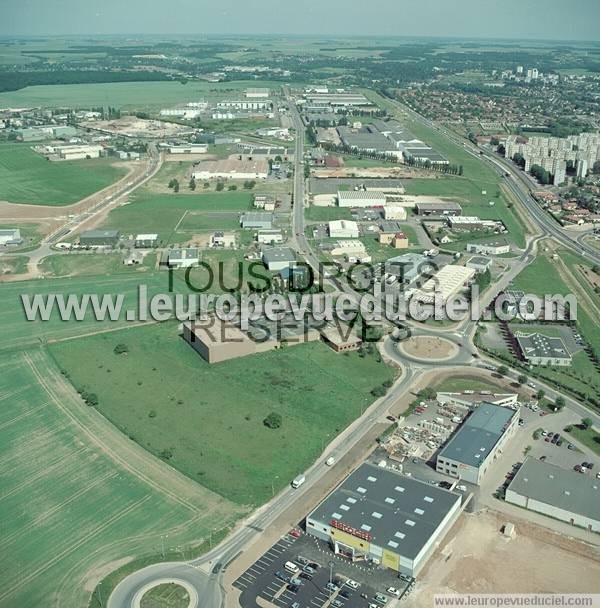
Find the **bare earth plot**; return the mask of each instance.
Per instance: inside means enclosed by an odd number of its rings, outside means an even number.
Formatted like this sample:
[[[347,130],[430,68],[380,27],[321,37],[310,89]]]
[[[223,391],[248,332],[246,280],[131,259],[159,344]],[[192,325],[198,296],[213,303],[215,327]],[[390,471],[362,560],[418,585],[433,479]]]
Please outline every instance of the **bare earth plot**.
[[[598,591],[598,582],[600,575],[600,555],[592,548],[521,520],[513,521],[517,533],[514,539],[505,538],[499,533],[500,527],[507,521],[499,513],[464,514],[452,532],[453,539],[431,560],[423,577],[406,605],[412,607],[433,606],[433,596],[437,594],[456,593],[572,593],[574,589],[581,593],[593,593]]]
[[[240,508],[189,480],[146,452],[120,433],[93,409],[84,405],[59,373],[54,363],[42,349],[0,357],[0,477],[3,483],[0,498],[0,519],[3,523],[0,544],[3,566],[0,570],[0,605],[4,607],[49,606],[71,607],[87,605],[89,595],[109,564],[125,557],[157,553],[161,534],[169,533],[169,543],[180,544],[200,541],[211,529],[228,527],[241,515]]]

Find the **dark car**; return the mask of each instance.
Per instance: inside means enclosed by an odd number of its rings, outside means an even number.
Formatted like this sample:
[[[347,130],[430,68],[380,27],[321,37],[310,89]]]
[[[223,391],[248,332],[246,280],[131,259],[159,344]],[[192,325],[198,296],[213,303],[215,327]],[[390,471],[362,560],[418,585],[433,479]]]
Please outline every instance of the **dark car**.
[[[587,468],[591,470],[593,469],[594,465],[591,461],[590,463],[589,461],[588,466]]]
[[[347,599],[351,597],[352,594],[347,590],[346,589],[342,589],[339,594],[342,597]]]
[[[288,584],[287,587],[288,590],[293,593],[297,593],[298,592],[300,588],[299,585],[293,584]]]
[[[308,564],[313,570],[317,570],[320,566],[321,565],[315,562],[312,562]]]
[[[312,580],[313,576],[312,574],[305,572],[302,572],[298,574],[301,579],[309,580],[308,581]]]

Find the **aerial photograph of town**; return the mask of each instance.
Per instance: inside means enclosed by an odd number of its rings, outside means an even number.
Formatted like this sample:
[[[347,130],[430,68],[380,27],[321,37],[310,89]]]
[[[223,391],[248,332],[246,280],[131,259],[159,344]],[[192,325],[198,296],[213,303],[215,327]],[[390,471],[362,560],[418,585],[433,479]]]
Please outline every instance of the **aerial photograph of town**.
[[[600,606],[600,0],[376,0],[372,5],[340,0],[281,3],[132,0],[0,0],[0,608],[434,608],[440,606]]]

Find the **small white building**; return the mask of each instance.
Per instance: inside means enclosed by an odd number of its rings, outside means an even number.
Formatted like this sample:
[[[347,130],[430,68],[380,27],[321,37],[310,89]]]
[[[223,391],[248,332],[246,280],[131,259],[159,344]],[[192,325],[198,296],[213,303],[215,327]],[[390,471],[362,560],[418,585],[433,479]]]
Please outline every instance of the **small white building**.
[[[158,234],[138,234],[135,238],[135,248],[152,248],[157,246],[159,238],[158,239]]]
[[[216,248],[234,248],[236,245],[236,241],[235,232],[216,231],[218,232],[213,233],[211,237],[211,247]]]
[[[358,224],[357,222],[345,220],[335,220],[329,222],[329,236],[332,238],[358,238],[360,234]]]
[[[206,154],[208,151],[208,144],[186,144],[185,145],[169,146],[169,154]]]
[[[497,239],[483,242],[467,243],[466,250],[471,253],[486,255],[502,255],[510,252],[510,244],[504,239]]]
[[[389,203],[384,206],[384,219],[387,220],[405,221],[407,218],[407,212],[405,207],[399,204]]]
[[[257,242],[260,244],[279,244],[283,242],[283,234],[281,230],[277,229],[267,229],[263,230],[259,230],[257,234]]]

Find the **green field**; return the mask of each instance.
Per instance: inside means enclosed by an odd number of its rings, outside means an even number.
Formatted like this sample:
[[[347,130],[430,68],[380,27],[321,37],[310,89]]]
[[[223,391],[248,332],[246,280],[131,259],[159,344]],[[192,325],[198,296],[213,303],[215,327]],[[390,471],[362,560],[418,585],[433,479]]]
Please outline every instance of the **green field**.
[[[326,222],[340,219],[351,220],[352,218],[351,210],[347,208],[341,208],[336,206],[326,207],[312,205],[305,210],[305,217],[308,221],[321,222]]]
[[[177,194],[173,193],[163,195],[146,192],[134,195],[128,204],[120,206],[111,212],[102,227],[118,229],[125,234],[134,234],[142,232],[159,234],[159,239],[165,243],[179,242],[191,237],[194,233],[219,229],[230,229],[239,228],[239,213],[251,209],[253,196],[250,192],[204,192],[200,190],[193,194],[181,192]]]
[[[8,143],[0,143],[0,199],[13,203],[58,206],[72,204],[112,184],[126,174],[125,170],[112,166],[112,160],[97,159],[78,161],[51,162],[32,150],[28,144]]]
[[[80,335],[85,333],[122,327],[126,326],[125,309],[137,309],[137,297],[138,289],[141,284],[147,285],[149,295],[168,292],[168,277],[166,272],[152,272],[142,273],[133,271],[129,277],[126,273],[103,276],[87,276],[46,280],[33,280],[3,284],[0,290],[0,327],[3,339],[1,350],[38,344],[42,341],[65,338]],[[26,320],[21,299],[21,294],[47,296],[54,293],[61,294],[73,294],[79,298],[84,294],[124,294],[123,309],[119,320],[111,321],[107,318],[101,322],[95,320],[90,309],[83,321],[62,322],[55,311],[48,322]],[[187,292],[182,282],[176,280],[175,289],[181,292]]]
[[[468,376],[455,376],[457,377],[447,378],[434,387],[436,391],[445,392],[462,392],[466,390],[484,391],[488,390],[494,392],[500,392],[501,388],[496,384],[492,382],[488,382],[480,379]]]
[[[146,255],[142,264],[133,266],[124,266],[123,261],[124,253],[99,254],[95,253],[70,253],[52,255],[45,258],[39,266],[45,276],[52,277],[91,275],[114,275],[120,273],[130,276],[135,273],[143,272],[153,269],[156,261],[156,253]]]
[[[557,270],[557,263],[544,255],[538,255],[535,261],[524,269],[518,276],[514,282],[516,288],[521,290],[528,294],[542,296],[546,294],[559,294],[566,295],[574,292],[565,282]],[[558,380],[566,386],[573,389],[587,394],[596,395],[600,392],[600,376],[587,356],[583,351],[574,355],[572,366],[565,368],[551,368],[537,367],[536,371],[543,377],[551,381]],[[595,349],[600,349],[600,330],[596,318],[578,297],[577,318],[577,325],[580,332]]]
[[[393,371],[370,355],[362,359],[356,353],[337,355],[322,343],[298,345],[209,366],[179,335],[175,323],[165,323],[50,345],[51,351],[61,367],[68,371],[74,385],[98,393],[99,410],[126,434],[154,454],[168,459],[169,464],[218,494],[242,505],[257,505],[263,503],[315,460],[325,446],[356,417],[373,399],[369,391],[394,375]],[[276,431],[263,426],[263,419],[272,411],[282,414],[283,426]],[[126,343],[130,352],[124,356],[115,355],[113,351],[117,343]]]
[[[0,107],[82,107],[87,108],[107,105],[128,108],[156,108],[199,99],[212,100],[241,95],[241,91],[248,87],[264,87],[280,88],[280,83],[261,81],[239,81],[223,83],[189,82],[184,85],[179,82],[152,81],[150,82],[129,82],[31,86],[20,90],[0,93]]]
[[[0,577],[0,605],[8,607],[53,605],[67,607],[86,606],[96,581],[125,557],[160,553],[161,535],[168,534],[167,548],[168,558],[174,559],[173,548],[177,545],[197,544],[213,530],[229,526],[242,514],[240,508],[174,472],[142,450],[103,419],[95,410],[84,405],[60,374],[54,363],[42,349],[35,349],[26,353],[0,355],[0,473],[2,480],[0,499],[0,519],[3,523],[0,550],[4,556]]]
[[[578,425],[572,425],[568,434],[572,436],[578,442],[590,449],[598,455],[600,455],[600,435],[592,429],[585,429]]]

